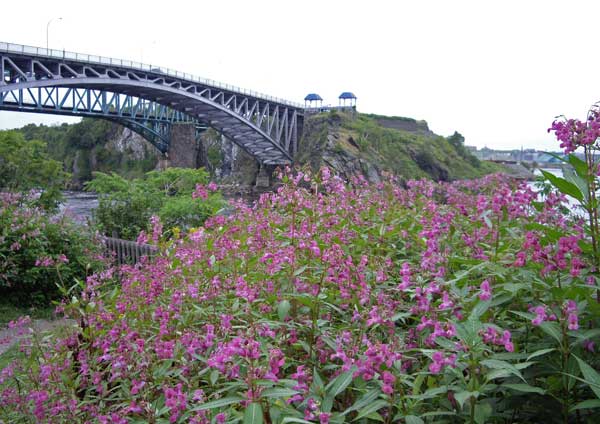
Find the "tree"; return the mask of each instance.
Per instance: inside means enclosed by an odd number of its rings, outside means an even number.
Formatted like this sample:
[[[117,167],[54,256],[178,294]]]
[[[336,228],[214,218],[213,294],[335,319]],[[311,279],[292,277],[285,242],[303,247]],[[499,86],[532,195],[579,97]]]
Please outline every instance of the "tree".
[[[47,153],[46,143],[38,140],[26,141],[21,133],[14,131],[0,132],[0,190],[23,192],[33,190],[40,191],[39,204],[48,210],[56,207],[61,197],[60,190],[64,187],[68,174],[63,171],[61,163],[50,158]]]
[[[464,144],[465,140],[464,136],[458,132],[456,130],[453,135],[447,137],[448,142],[453,146],[458,155],[467,160],[472,166],[476,167],[480,167],[481,164],[478,158],[477,158],[470,152],[466,148]]]

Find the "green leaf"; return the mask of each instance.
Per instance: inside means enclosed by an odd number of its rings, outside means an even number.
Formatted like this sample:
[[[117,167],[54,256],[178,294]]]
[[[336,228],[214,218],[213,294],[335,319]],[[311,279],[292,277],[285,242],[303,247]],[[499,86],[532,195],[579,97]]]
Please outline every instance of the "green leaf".
[[[585,179],[580,177],[576,172],[571,166],[564,166],[563,169],[563,175],[564,179],[572,183],[577,186],[581,193],[582,193],[586,203],[587,203],[589,197],[587,184]]]
[[[486,402],[487,403],[478,403],[475,407],[475,420],[477,424],[484,424],[488,422],[488,418],[492,415],[493,410],[490,404]]]
[[[534,358],[537,357],[542,356],[546,354],[556,350],[555,348],[549,348],[547,349],[542,349],[535,352],[531,354],[527,357],[527,361],[529,361]]]
[[[480,317],[489,309],[491,302],[489,301],[479,301],[475,306],[471,312],[469,319],[479,320]]]
[[[279,304],[277,310],[280,321],[284,321],[287,316],[288,316],[291,305],[289,301],[287,300],[282,300]]]
[[[341,415],[345,415],[353,411],[358,410],[364,407],[374,401],[378,397],[381,392],[380,389],[376,388],[377,389],[373,389],[366,393],[359,399],[349,408],[344,411]]]
[[[473,397],[477,399],[480,393],[477,391],[462,391],[454,394],[454,397],[460,406],[461,410],[462,409],[465,402],[466,401]]]
[[[218,408],[240,402],[244,400],[244,398],[237,396],[230,396],[202,404],[192,409],[195,411],[204,410],[208,410]]]
[[[408,415],[404,417],[405,421],[406,424],[424,424],[424,421],[419,417],[412,415]]]
[[[261,398],[273,398],[290,397],[298,393],[300,393],[296,390],[295,390],[287,388],[271,388],[263,391],[261,395]]]
[[[344,391],[347,387],[352,381],[354,372],[356,371],[356,367],[352,367],[352,369],[341,374],[336,377],[335,379],[328,383],[325,389],[327,393],[327,396],[334,398],[339,394]]]
[[[358,416],[352,421],[356,421],[369,415],[375,412],[384,407],[389,405],[390,404],[386,401],[382,400],[377,400],[364,408],[360,410]]]
[[[291,423],[313,424],[315,424],[313,422],[305,420],[300,418],[292,417],[285,417],[282,422],[282,424]]]
[[[307,265],[305,265],[295,270],[295,271],[293,275],[296,277],[300,275],[302,273],[307,269]]]
[[[550,181],[550,183],[562,193],[569,196],[573,197],[579,201],[583,201],[583,195],[579,189],[576,185],[564,179],[565,178],[558,177],[546,171],[542,170],[540,171],[546,179]]]
[[[322,412],[330,412],[333,405],[333,402],[336,396],[345,390],[347,386],[351,383],[353,378],[353,374],[355,371],[355,366],[352,369],[339,375],[333,380],[329,382],[325,389],[326,394],[321,405]]]
[[[219,377],[219,371],[215,369],[210,373],[209,378],[211,385],[215,385],[215,384]]]
[[[584,361],[577,357],[578,356],[573,355],[577,361],[580,369],[586,382],[600,400],[600,374]]]
[[[573,154],[569,154],[568,157],[568,162],[573,168],[574,169],[578,176],[585,180],[587,180],[588,176],[588,167],[586,163],[575,155]]]
[[[519,370],[513,365],[507,362],[495,359],[481,360],[481,364],[491,369],[505,371],[518,377],[522,380],[525,381]]]
[[[244,415],[243,424],[263,424],[263,413],[262,406],[258,403],[251,403],[246,409]]]
[[[579,403],[570,408],[570,411],[573,411],[583,409],[587,409],[600,408],[600,399],[589,399],[591,400],[586,400]]]
[[[542,395],[546,393],[545,392],[544,390],[538,387],[531,386],[527,384],[508,384],[506,383],[501,385],[501,387],[506,388],[517,391],[527,393],[537,393]]]
[[[555,339],[560,343],[562,343],[562,334],[560,328],[558,324],[554,322],[545,321],[539,326],[545,333],[551,336]]]

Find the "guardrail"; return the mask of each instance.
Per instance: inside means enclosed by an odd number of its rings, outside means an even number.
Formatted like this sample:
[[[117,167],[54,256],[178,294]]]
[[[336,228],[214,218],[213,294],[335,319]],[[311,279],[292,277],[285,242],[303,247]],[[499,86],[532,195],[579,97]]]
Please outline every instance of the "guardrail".
[[[185,80],[239,93],[253,97],[302,109],[305,107],[300,103],[294,102],[262,93],[213,80],[199,77],[191,74],[173,70],[168,68],[133,61],[111,58],[100,56],[71,52],[63,50],[49,49],[4,42],[0,42],[0,51],[28,55],[44,56],[56,59],[71,60],[75,60],[92,64],[96,64],[118,66],[131,69],[157,73],[175,77]]]
[[[340,111],[344,111],[355,112],[356,110],[356,106],[335,106],[327,105],[329,106],[309,107],[305,107],[304,111],[308,114],[313,114],[332,111],[333,110]]]
[[[107,253],[114,256],[116,263],[120,265],[127,264],[134,264],[140,261],[142,257],[146,256],[151,257],[156,255],[159,251],[157,247],[152,245],[139,243],[132,241],[109,237],[103,237],[102,239]]]

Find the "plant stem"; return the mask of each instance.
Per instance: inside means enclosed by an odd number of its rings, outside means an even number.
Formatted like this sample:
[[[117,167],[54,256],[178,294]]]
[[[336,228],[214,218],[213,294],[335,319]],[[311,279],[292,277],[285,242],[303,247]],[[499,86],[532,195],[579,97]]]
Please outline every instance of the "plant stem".
[[[588,196],[588,203],[587,208],[589,219],[590,234],[592,241],[594,274],[598,273],[600,262],[600,258],[598,250],[598,234],[599,236],[596,190],[597,190],[596,185],[594,167],[594,158],[592,148],[586,145],[584,149],[588,175],[587,174]],[[600,303],[600,289],[596,289],[596,294],[597,302]]]
[[[475,424],[475,409],[476,401],[475,397],[471,397],[470,400],[470,424]]]

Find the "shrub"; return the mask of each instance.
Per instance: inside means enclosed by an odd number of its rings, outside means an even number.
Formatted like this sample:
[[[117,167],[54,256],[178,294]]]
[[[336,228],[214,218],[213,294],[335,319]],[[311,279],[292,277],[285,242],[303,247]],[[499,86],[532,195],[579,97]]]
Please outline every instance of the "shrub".
[[[156,215],[161,219],[167,232],[171,232],[176,227],[182,230],[201,225],[205,219],[218,211],[223,205],[220,194],[204,188],[208,181],[208,175],[204,170],[170,168],[162,171],[152,171],[145,174],[144,178],[128,180],[115,174],[110,175],[98,172],[94,174],[94,180],[86,184],[86,189],[96,191],[99,195],[99,206],[94,212],[94,218],[101,232],[108,235],[133,240],[142,232],[150,231],[150,217]],[[205,190],[206,196],[191,198],[197,188]]]
[[[87,229],[76,225],[64,217],[52,216],[34,205],[37,201],[20,194],[0,193],[0,296],[11,299],[13,303],[22,305],[45,304],[59,297],[59,286],[64,282],[70,285],[76,280],[84,281],[87,275],[99,269],[101,263],[97,256],[102,252],[98,243]]]

